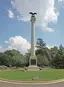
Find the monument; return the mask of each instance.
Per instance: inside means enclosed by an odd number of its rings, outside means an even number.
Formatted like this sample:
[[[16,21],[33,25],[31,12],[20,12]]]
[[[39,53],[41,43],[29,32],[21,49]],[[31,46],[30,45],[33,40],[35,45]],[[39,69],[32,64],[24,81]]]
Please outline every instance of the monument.
[[[30,19],[31,23],[31,55],[29,60],[29,64],[28,71],[39,71],[39,67],[37,65],[37,58],[35,54],[35,25],[36,19],[35,15],[37,15],[37,13],[35,13],[29,12],[30,15],[31,13],[31,21]]]

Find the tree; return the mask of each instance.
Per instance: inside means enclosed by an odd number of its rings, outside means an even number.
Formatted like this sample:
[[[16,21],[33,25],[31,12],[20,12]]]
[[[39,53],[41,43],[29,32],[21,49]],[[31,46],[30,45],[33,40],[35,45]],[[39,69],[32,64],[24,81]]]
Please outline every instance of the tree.
[[[15,66],[20,67],[21,67],[25,66],[27,62],[26,61],[25,57],[21,55],[16,55],[14,56],[13,57],[14,61],[15,59]]]
[[[9,61],[11,66],[15,66],[17,67],[21,66],[20,67],[24,65],[25,65],[26,61],[25,57],[21,54],[20,53],[20,52],[14,49],[12,50],[8,50],[4,52],[4,55],[7,55],[7,57]],[[4,56],[4,58],[5,58],[5,57]],[[10,57],[10,58],[9,59],[9,57]]]
[[[56,68],[64,68],[64,48],[61,44],[59,47],[59,49],[55,57],[52,62],[52,65]]]
[[[0,53],[0,65],[10,66],[11,62],[10,64],[10,56],[7,55],[3,53]]]
[[[56,46],[54,46],[54,47],[50,49],[51,58],[54,59],[58,51],[58,47]]]
[[[46,47],[46,43],[44,43],[43,39],[39,38],[38,37],[36,44],[37,50],[36,51],[36,55],[43,55],[44,54],[44,50]]]
[[[38,38],[36,43],[37,45],[35,46],[39,49],[42,49],[46,47],[46,43],[44,43],[43,39],[39,38]]]
[[[29,59],[31,55],[31,50],[30,48],[26,54],[25,52],[25,56],[26,66],[29,66]]]
[[[6,54],[12,57],[15,55],[20,55],[20,52],[18,50],[12,49],[13,50],[8,50],[3,53]]]
[[[37,58],[38,66],[48,66],[49,62],[45,55],[44,56],[40,55],[37,55]]]
[[[37,44],[36,48],[37,46],[36,55],[39,55],[39,58],[41,55],[41,58],[44,58],[41,60],[44,65],[46,65],[49,64],[47,65],[51,65],[48,63],[50,63],[51,57],[49,49],[46,47],[46,43],[44,43],[44,42],[41,38],[37,39],[37,43],[35,44]],[[48,62],[47,63],[47,64],[45,63]],[[39,60],[38,59],[38,61],[39,61]],[[46,62],[45,62],[45,61],[46,61]]]

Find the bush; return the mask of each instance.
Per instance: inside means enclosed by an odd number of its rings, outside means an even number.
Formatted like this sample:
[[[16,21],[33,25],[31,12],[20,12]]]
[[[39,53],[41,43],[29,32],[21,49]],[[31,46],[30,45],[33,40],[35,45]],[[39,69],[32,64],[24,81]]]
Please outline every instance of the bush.
[[[7,69],[7,66],[3,66],[5,65],[1,66],[0,65],[0,69]]]

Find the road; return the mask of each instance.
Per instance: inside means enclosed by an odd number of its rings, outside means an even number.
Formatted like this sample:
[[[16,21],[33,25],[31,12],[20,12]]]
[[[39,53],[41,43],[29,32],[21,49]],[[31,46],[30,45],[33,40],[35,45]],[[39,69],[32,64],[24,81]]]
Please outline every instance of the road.
[[[57,83],[53,84],[16,84],[3,82],[0,82],[0,87],[64,87],[64,82]]]

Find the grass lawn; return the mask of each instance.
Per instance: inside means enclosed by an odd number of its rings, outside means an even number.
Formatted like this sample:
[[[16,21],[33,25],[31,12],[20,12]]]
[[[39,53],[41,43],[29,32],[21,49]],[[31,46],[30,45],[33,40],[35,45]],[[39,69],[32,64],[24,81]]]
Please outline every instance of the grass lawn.
[[[0,72],[0,78],[11,80],[15,80],[28,81],[32,81],[32,78],[36,76],[40,77],[39,78],[38,82],[39,81],[49,81],[53,80],[62,79],[64,78],[64,69],[55,69],[45,68],[41,71],[35,72],[30,71],[32,72],[25,72],[22,70],[11,71],[5,72]]]

